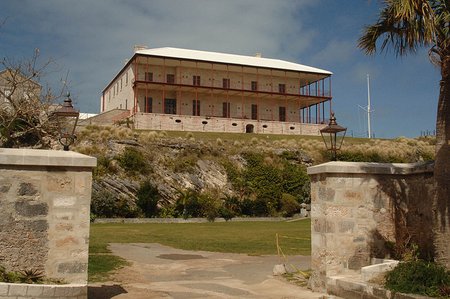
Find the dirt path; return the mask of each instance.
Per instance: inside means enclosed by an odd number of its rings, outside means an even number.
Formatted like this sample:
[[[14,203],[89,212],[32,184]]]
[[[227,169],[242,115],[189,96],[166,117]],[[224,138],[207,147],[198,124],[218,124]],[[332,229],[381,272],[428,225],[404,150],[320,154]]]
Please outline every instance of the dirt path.
[[[163,298],[187,299],[200,298],[272,298],[276,299],[301,298],[308,299],[321,298],[324,294],[314,293],[305,288],[300,287],[272,275],[273,266],[283,262],[276,256],[251,256],[240,254],[229,254],[198,251],[188,251],[176,249],[158,244],[111,244],[110,248],[114,254],[122,257],[131,262],[131,266],[121,269],[114,277],[114,282],[102,285],[91,285],[89,299],[124,299]],[[300,269],[309,269],[310,258],[303,256],[289,257],[288,263],[293,264]]]

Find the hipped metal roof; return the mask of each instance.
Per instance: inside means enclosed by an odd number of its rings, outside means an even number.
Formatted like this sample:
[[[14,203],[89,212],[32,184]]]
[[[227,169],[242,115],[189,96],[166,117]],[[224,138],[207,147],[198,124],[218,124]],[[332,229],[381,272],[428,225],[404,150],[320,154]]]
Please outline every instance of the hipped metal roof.
[[[332,72],[313,67],[277,59],[266,58],[253,56],[248,56],[204,51],[185,49],[166,47],[163,48],[143,49],[136,51],[136,54],[182,59],[195,60],[209,62],[215,62],[220,63],[241,65],[246,66],[268,68],[292,71],[307,72],[328,75],[332,75]]]

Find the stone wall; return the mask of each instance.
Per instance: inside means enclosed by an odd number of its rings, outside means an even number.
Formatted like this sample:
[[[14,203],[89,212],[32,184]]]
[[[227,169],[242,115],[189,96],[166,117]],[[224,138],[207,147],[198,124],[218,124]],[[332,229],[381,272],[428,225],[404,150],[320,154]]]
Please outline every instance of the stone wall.
[[[331,276],[350,273],[370,264],[371,258],[390,258],[402,253],[412,243],[418,244],[422,249],[421,256],[433,256],[432,239],[432,207],[433,189],[432,164],[393,164],[371,163],[332,162],[308,168],[308,173],[311,177],[312,265],[311,287],[318,292],[327,290],[326,278]]]
[[[96,159],[91,157],[72,152],[19,149],[0,149],[0,265],[4,266],[8,271],[15,271],[33,269],[43,271],[45,276],[49,278],[61,279],[68,283],[75,284],[87,284],[87,276],[91,188],[92,178],[91,170],[96,164]]]
[[[172,115],[152,113],[139,113],[133,115],[134,125],[136,129],[151,130],[184,131],[217,132],[246,133],[247,126],[252,126],[252,133],[263,134],[303,135],[320,136],[320,130],[326,126],[325,124],[315,124],[292,122],[264,121],[260,120],[226,118],[214,117],[209,117],[178,115]]]

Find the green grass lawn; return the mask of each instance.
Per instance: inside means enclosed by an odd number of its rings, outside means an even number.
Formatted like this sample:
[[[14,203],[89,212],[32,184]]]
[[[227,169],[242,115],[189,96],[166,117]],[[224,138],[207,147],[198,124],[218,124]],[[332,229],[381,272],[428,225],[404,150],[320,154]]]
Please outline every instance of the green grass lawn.
[[[109,254],[107,247],[108,243],[158,243],[180,249],[210,251],[229,253],[240,253],[252,255],[277,255],[276,234],[279,234],[279,244],[284,253],[288,255],[311,255],[310,232],[310,219],[291,222],[234,222],[208,223],[164,224],[91,224],[90,246],[89,281],[100,281],[107,278],[107,272],[121,267],[125,261]]]

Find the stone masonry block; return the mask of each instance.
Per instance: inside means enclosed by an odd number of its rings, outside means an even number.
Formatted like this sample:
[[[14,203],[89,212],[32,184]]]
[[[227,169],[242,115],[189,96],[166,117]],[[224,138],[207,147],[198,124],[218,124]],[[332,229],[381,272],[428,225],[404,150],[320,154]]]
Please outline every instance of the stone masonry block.
[[[37,194],[38,192],[37,188],[32,183],[22,182],[20,185],[19,189],[17,193],[20,196],[32,196]]]
[[[87,264],[76,262],[69,262],[65,263],[62,263],[58,265],[58,272],[61,273],[68,273],[72,274],[77,273],[85,273],[87,270]]]
[[[49,191],[58,192],[73,192],[74,188],[74,183],[72,178],[66,175],[59,175],[57,176],[53,175],[49,175],[47,178],[47,187]]]
[[[77,238],[73,236],[68,236],[64,238],[56,240],[56,242],[55,243],[57,248],[70,246],[74,245],[78,245],[80,243],[79,238]]]
[[[59,286],[55,288],[55,297],[66,297],[71,296],[71,288],[67,286]]]
[[[312,233],[334,233],[336,230],[336,225],[334,221],[328,218],[323,217],[323,218],[312,219]]]
[[[341,233],[352,233],[354,230],[355,226],[355,222],[350,220],[343,220],[338,223],[339,231]]]
[[[318,193],[319,197],[319,201],[333,201],[335,200],[335,196],[336,194],[335,189],[328,187],[319,187]]]
[[[4,283],[0,283],[0,296],[4,295],[8,295],[9,285]]]
[[[59,231],[73,231],[73,224],[71,223],[57,223],[55,227],[56,230]]]
[[[41,296],[43,292],[44,286],[36,285],[29,285],[28,288],[27,292],[27,296],[36,297],[37,297]]]
[[[360,191],[352,190],[346,190],[344,193],[344,198],[349,201],[356,202],[361,201],[363,197],[362,193]]]
[[[26,284],[10,284],[9,289],[8,295],[11,296],[26,296],[28,287]]]
[[[83,286],[74,286],[70,287],[70,296],[75,296],[86,295],[87,293],[87,287]]]
[[[45,203],[41,203],[33,201],[17,201],[15,204],[15,209],[18,215],[28,217],[42,216],[47,215],[48,211],[48,205]]]
[[[345,206],[339,205],[332,205],[328,206],[327,206],[325,210],[325,214],[327,217],[334,218],[348,218],[352,217],[354,209],[354,207]]]
[[[46,298],[50,298],[55,296],[55,291],[56,287],[55,286],[45,285],[42,291],[42,297]]]
[[[86,193],[87,189],[90,188],[90,184],[88,183],[91,181],[87,179],[85,175],[81,175],[77,174],[76,176],[75,174],[75,180],[74,184],[75,184],[74,188],[76,193],[78,194],[82,194]]]
[[[0,193],[8,193],[11,187],[11,184],[9,183],[0,182]]]
[[[53,203],[54,206],[57,207],[68,207],[76,205],[77,197],[73,196],[63,196],[65,197],[60,197],[55,199]]]
[[[54,211],[52,215],[53,215],[53,218],[57,220],[73,220],[74,218],[74,212],[65,210],[67,211]]]

